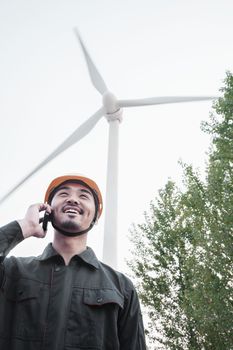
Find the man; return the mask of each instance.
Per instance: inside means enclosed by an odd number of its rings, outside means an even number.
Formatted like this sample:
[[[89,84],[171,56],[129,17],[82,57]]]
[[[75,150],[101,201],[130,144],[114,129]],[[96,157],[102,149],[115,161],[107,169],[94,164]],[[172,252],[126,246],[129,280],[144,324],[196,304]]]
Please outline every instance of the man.
[[[102,196],[97,184],[92,180],[86,177],[78,175],[64,175],[53,180],[46,191],[44,203],[35,204],[29,207],[24,219],[13,222],[0,228],[0,349],[7,350],[73,350],[142,350],[146,350],[142,320],[137,294],[130,280],[122,274],[115,271],[110,267],[98,261],[93,251],[86,245],[88,232],[98,220],[102,212]],[[54,236],[53,240],[39,257],[16,258],[14,257],[4,258],[10,250],[23,240],[33,236],[43,238],[46,234],[39,222],[39,212],[45,212],[49,216],[54,229]]]

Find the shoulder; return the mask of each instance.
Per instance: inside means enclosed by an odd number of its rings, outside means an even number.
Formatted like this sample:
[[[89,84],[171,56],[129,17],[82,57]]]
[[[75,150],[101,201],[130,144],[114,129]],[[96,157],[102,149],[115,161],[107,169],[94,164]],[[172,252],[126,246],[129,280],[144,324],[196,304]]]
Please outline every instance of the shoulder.
[[[8,273],[19,275],[24,274],[22,273],[26,271],[24,270],[28,270],[30,271],[32,267],[36,262],[36,258],[34,256],[28,257],[21,257],[9,256],[11,257],[6,257],[3,262],[3,264],[5,268],[5,272]]]
[[[99,261],[100,271],[100,273],[104,275],[105,276],[107,280],[111,281],[118,289],[120,289],[123,294],[127,294],[133,292],[131,291],[135,291],[135,288],[130,278],[125,275],[125,274],[114,269],[108,265],[104,263]]]

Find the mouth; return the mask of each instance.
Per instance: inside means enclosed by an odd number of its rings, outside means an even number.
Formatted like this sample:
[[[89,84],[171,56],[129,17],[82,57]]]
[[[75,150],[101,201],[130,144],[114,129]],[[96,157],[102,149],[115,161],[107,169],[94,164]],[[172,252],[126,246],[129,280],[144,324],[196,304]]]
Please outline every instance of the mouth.
[[[65,206],[67,207],[64,207],[62,211],[64,212],[62,213],[73,215],[83,215],[84,212],[82,208],[70,206]]]

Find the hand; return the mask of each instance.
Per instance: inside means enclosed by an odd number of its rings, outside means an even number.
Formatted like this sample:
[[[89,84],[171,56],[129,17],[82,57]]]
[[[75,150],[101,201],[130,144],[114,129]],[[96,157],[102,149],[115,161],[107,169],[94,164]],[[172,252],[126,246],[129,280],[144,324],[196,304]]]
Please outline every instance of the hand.
[[[41,211],[45,211],[45,210],[50,213],[52,212],[51,206],[47,204],[43,203],[37,203],[39,204],[34,204],[29,207],[23,220],[18,220],[18,222],[21,227],[24,238],[27,238],[32,236],[40,238],[44,238],[45,237],[47,232],[44,231],[42,227],[39,223],[39,214]]]

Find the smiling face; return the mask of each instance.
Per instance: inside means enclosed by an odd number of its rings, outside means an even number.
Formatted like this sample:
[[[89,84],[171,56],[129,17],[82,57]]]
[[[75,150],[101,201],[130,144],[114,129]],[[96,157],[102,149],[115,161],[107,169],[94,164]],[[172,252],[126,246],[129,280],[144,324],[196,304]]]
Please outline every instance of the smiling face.
[[[71,232],[79,232],[88,229],[92,222],[95,216],[95,203],[93,195],[91,191],[86,186],[76,183],[66,183],[58,188],[52,199],[51,206],[53,210],[53,219],[56,226],[64,231]]]

